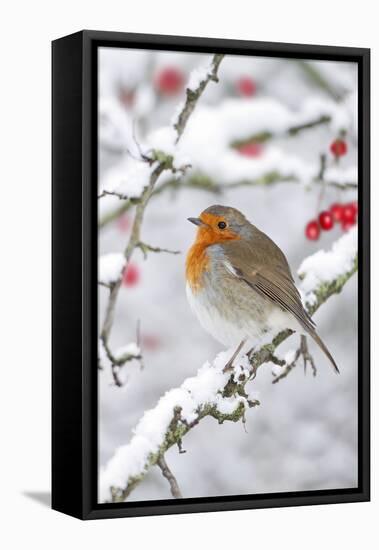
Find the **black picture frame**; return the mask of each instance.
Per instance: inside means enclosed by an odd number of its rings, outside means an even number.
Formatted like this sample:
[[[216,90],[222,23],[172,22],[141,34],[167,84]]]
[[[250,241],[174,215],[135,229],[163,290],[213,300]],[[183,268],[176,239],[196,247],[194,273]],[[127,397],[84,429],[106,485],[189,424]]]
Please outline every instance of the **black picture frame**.
[[[367,501],[370,497],[370,50],[361,48],[309,45],[93,31],[82,31],[52,42],[52,113],[53,249],[52,407],[52,508],[81,519],[89,519],[305,505]],[[257,55],[307,59],[351,61],[358,63],[359,99],[359,268],[358,272],[359,298],[358,312],[359,316],[358,407],[359,422],[358,455],[359,472],[357,488],[205,498],[189,498],[116,504],[97,504],[97,382],[97,345],[97,198],[95,193],[97,178],[97,50],[98,46],[105,46],[246,55]]]

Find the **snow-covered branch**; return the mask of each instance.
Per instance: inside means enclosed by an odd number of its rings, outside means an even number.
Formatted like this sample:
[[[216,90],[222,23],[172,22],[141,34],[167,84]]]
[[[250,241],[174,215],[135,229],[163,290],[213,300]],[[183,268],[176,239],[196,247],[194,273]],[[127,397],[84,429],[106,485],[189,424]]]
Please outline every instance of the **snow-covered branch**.
[[[156,407],[146,412],[134,430],[134,434],[129,444],[120,447],[100,474],[99,501],[123,502],[140,481],[141,481],[152,466],[162,464],[162,458],[167,450],[174,445],[178,445],[180,450],[183,437],[205,417],[210,416],[216,419],[219,423],[244,421],[246,410],[260,404],[251,390],[252,383],[260,366],[271,361],[285,369],[290,365],[294,366],[294,355],[279,361],[275,353],[278,346],[292,334],[292,330],[285,330],[275,336],[271,342],[240,358],[232,374],[222,372],[230,356],[231,350],[221,352],[212,362],[208,362],[201,367],[196,376],[186,379],[180,387],[170,390],[160,398]],[[346,283],[357,270],[357,228],[355,227],[336,242],[328,253],[322,250],[304,260],[299,269],[304,303],[309,313],[313,314],[329,297],[341,291]]]
[[[121,385],[115,368],[120,366],[115,361],[109,345],[109,337],[113,324],[117,299],[122,282],[123,274],[136,248],[140,248],[145,254],[148,250],[156,252],[162,250],[144,244],[141,238],[142,226],[145,210],[160,176],[166,171],[177,172],[184,172],[187,167],[185,163],[181,163],[181,157],[175,159],[176,145],[182,136],[191,114],[210,80],[217,81],[217,72],[223,56],[214,55],[211,64],[211,68],[199,78],[191,79],[188,87],[186,100],[180,110],[173,127],[162,133],[168,143],[162,143],[167,146],[165,152],[155,147],[149,155],[142,154],[142,158],[133,163],[129,170],[130,179],[127,179],[127,189],[124,195],[128,201],[133,199],[136,204],[136,209],[130,237],[123,254],[124,262],[121,270],[108,286],[110,290],[103,323],[100,334],[100,338],[112,366],[112,372],[116,385]],[[122,194],[122,190],[114,189],[108,190],[106,186],[99,196],[101,197],[104,192]],[[175,140],[171,139],[174,132]]]
[[[204,173],[192,171],[184,177],[180,178],[172,178],[168,179],[155,188],[152,197],[153,198],[167,191],[179,191],[185,188],[189,188],[217,194],[221,194],[227,190],[234,189],[241,187],[253,187],[272,186],[278,184],[287,182],[296,183],[305,183],[304,179],[297,172],[280,172],[271,170],[255,178],[245,178],[223,184]],[[322,184],[327,188],[334,188],[341,191],[357,191],[358,187],[357,180],[357,175],[354,168],[346,170],[333,168],[326,171],[326,179],[322,180],[316,176],[307,182],[315,185]],[[122,205],[105,214],[100,221],[99,227],[102,228],[119,217],[123,213],[129,210],[134,204],[125,201]]]
[[[252,186],[289,181],[304,183],[316,182],[319,168],[318,157],[310,162],[298,156],[295,150],[291,152],[285,150],[279,141],[272,139],[298,135],[302,131],[319,126],[327,126],[334,136],[346,132],[350,125],[350,114],[346,107],[327,100],[309,99],[296,110],[291,109],[273,98],[256,98],[252,100],[228,99],[216,105],[200,105],[190,118],[181,119],[180,114],[173,121],[174,126],[157,130],[147,136],[144,149],[153,152],[162,154],[171,159],[171,167],[160,179],[154,190],[153,196],[170,188],[180,189],[187,186],[214,192],[221,192],[226,189],[246,185]],[[108,208],[102,210],[100,228],[104,226],[133,205],[133,201],[138,201],[138,190],[146,177],[146,167],[136,160],[128,158],[111,170],[105,179],[102,193],[119,195],[130,199],[119,207],[114,197]],[[325,185],[342,189],[356,189],[358,178],[356,166],[345,168],[335,164],[325,171]],[[187,100],[181,112],[190,112],[196,93],[187,89]],[[252,154],[242,150],[245,145],[263,143],[262,150]],[[211,76],[212,70],[205,68],[201,74]],[[188,122],[186,132],[181,130],[184,119]],[[176,127],[182,132],[179,144]],[[184,165],[187,169],[184,176],[180,168]],[[200,79],[200,86],[206,81]],[[175,178],[175,171],[181,176]]]
[[[204,91],[210,81],[218,82],[218,75],[217,75],[219,66],[224,56],[223,54],[215,54],[212,59],[211,65],[202,69],[195,70],[191,75],[186,91],[186,100],[184,106],[179,109],[179,114],[175,123],[173,124],[177,134],[176,142],[178,142],[183,133],[184,129],[187,124],[188,120],[192,113],[200,96]]]
[[[321,115],[317,117],[288,127],[277,132],[265,130],[250,135],[243,139],[239,139],[232,142],[231,147],[238,148],[244,145],[252,142],[259,143],[263,143],[271,139],[289,137],[295,136],[305,130],[314,128],[321,125],[327,124],[331,122],[331,115]]]

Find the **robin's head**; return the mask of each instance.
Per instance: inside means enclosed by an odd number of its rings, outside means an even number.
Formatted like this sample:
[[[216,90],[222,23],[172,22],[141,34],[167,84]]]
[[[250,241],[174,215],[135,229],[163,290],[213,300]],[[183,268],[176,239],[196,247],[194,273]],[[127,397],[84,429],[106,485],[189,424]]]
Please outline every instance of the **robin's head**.
[[[239,211],[233,208],[217,205],[213,205],[202,212],[198,218],[188,218],[188,220],[198,226],[197,241],[201,241],[208,244],[240,239],[244,228],[247,223],[245,216]]]

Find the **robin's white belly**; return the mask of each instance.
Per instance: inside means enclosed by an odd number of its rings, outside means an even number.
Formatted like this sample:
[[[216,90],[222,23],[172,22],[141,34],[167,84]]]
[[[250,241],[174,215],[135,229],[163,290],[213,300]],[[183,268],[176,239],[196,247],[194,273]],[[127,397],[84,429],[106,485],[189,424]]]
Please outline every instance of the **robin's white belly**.
[[[247,308],[235,307],[230,303],[225,302],[221,296],[205,290],[201,290],[194,293],[188,283],[186,289],[188,302],[203,328],[207,331],[217,340],[226,346],[233,346],[245,339],[255,342],[269,341],[276,333],[286,328],[299,329],[298,325],[290,315],[271,305],[265,299],[262,308],[261,297],[256,297],[257,304],[247,304]]]
[[[207,331],[217,340],[226,346],[237,346],[244,338],[256,343],[268,340],[277,333],[286,328],[299,329],[299,325],[291,315],[274,306],[257,295],[254,303],[246,304],[246,308],[241,307],[241,303],[235,307],[229,302],[209,291],[203,290],[194,293],[187,283],[186,290],[189,303],[203,328]]]

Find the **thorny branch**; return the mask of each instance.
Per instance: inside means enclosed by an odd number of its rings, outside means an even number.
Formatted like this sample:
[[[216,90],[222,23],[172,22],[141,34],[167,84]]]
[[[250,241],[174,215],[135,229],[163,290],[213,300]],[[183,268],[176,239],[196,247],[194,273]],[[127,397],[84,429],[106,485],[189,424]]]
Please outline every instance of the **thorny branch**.
[[[121,382],[117,374],[117,369],[118,365],[111,359],[112,355],[108,353],[109,347],[109,339],[114,320],[115,311],[118,295],[122,282],[123,273],[127,267],[134,250],[138,247],[146,254],[147,248],[141,247],[142,242],[140,237],[143,219],[146,207],[153,193],[157,181],[162,173],[167,170],[176,171],[173,165],[173,158],[159,151],[153,151],[153,156],[145,160],[155,166],[151,173],[149,182],[138,199],[130,237],[124,252],[124,256],[126,261],[124,268],[116,282],[111,287],[100,336],[109,359],[112,365],[112,373],[116,385],[119,386]],[[186,100],[174,126],[177,133],[176,143],[178,142],[183,133],[189,118],[206,87],[211,80],[217,81],[217,72],[222,59],[224,55],[214,55],[212,61],[210,73],[204,79],[200,81],[196,89],[192,90],[187,89],[187,95]],[[158,251],[158,249],[154,249],[150,247],[150,251]],[[128,199],[126,204],[130,204]],[[183,167],[183,171],[187,167]]]
[[[168,428],[162,439],[157,451],[150,453],[139,474],[131,476],[127,479],[124,487],[110,487],[113,502],[121,502],[125,500],[138,483],[142,481],[149,469],[160,462],[166,451],[174,445],[181,447],[183,437],[205,417],[210,416],[216,419],[221,423],[228,421],[237,422],[245,419],[246,407],[245,402],[240,402],[237,408],[231,413],[221,412],[214,403],[204,403],[198,407],[195,419],[190,424],[181,418],[181,407],[177,406],[173,411],[173,416]],[[246,384],[255,378],[258,369],[265,363],[272,362],[284,366],[285,362],[275,355],[276,348],[294,333],[288,329],[277,334],[270,343],[262,346],[256,350],[252,350],[248,356],[250,368],[248,377],[240,376],[236,379],[234,373],[231,374],[226,384],[220,392],[223,397],[240,396],[246,399],[248,407],[254,407],[260,404],[257,400],[249,400],[245,388]],[[325,302],[333,295],[341,292],[344,286],[357,270],[357,256],[350,270],[342,274],[332,281],[322,283],[313,290],[314,301],[305,303],[307,311],[311,316]],[[303,340],[295,355],[296,361],[302,354],[305,360],[310,361],[306,341]],[[284,372],[289,369],[287,373],[294,368],[294,363],[286,366]]]

